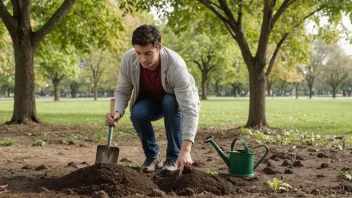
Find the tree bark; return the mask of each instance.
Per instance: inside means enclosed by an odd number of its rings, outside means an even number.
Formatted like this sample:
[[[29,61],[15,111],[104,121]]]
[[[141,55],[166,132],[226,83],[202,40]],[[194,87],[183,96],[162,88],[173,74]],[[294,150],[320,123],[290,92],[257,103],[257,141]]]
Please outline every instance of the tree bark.
[[[31,35],[28,29],[18,33],[17,38],[13,38],[13,43],[15,58],[15,90],[14,92],[15,96],[14,105],[14,109],[13,114],[11,120],[7,123],[26,123],[30,121],[39,122],[36,111],[36,107],[34,89],[34,55],[36,48],[31,41]]]
[[[261,69],[257,72],[254,68],[253,70],[249,70],[250,90],[250,96],[249,113],[248,120],[246,126],[248,128],[257,128],[264,127],[268,126],[266,119],[265,110],[265,96],[266,78],[263,70]]]

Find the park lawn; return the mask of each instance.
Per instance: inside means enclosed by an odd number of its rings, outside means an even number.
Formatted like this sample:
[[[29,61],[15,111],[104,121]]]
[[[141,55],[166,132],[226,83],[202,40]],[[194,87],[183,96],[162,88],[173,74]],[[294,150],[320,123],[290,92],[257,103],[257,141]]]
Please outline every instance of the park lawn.
[[[266,99],[266,114],[269,125],[289,130],[297,130],[301,132],[311,132],[321,134],[343,135],[352,134],[352,122],[350,121],[352,117],[352,100],[328,99],[301,99],[297,100],[293,99]],[[89,100],[69,100],[57,102],[37,101],[37,109],[38,115],[41,121],[52,124],[67,125],[104,125],[104,116],[109,108],[109,100],[103,99],[97,101]],[[201,109],[199,123],[199,127],[217,127],[228,128],[245,125],[247,120],[248,115],[249,103],[248,99],[214,99],[201,102]],[[0,103],[0,123],[3,123],[11,118],[13,107],[13,102],[4,101]],[[133,128],[129,119],[130,114],[128,108],[124,117],[119,123],[119,127],[126,128]],[[159,127],[163,127],[163,121],[159,120],[154,124]]]

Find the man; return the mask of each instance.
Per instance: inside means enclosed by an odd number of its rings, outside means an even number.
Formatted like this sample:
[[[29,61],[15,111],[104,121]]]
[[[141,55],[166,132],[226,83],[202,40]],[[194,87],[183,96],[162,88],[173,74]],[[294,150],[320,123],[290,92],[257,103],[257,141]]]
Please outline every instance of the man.
[[[141,168],[145,172],[152,172],[157,168],[161,168],[171,171],[173,171],[179,168],[181,173],[185,167],[190,167],[193,162],[190,154],[196,133],[199,115],[199,98],[197,89],[193,78],[189,73],[183,59],[175,52],[167,48],[162,46],[160,33],[154,25],[142,25],[133,32],[132,41],[133,48],[126,52],[121,61],[120,72],[115,93],[116,109],[116,115],[106,114],[106,125],[114,125],[122,117],[130,99],[131,120],[136,131],[141,141],[145,156],[145,160]],[[167,140],[166,160],[163,165],[159,155],[159,149],[151,122],[159,119],[164,117],[164,122]]]

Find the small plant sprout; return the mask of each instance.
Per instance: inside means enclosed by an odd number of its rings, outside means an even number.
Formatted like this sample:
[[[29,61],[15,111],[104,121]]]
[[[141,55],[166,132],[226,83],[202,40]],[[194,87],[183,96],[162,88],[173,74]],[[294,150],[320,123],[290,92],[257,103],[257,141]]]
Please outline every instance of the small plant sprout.
[[[283,183],[283,181],[276,178],[274,178],[267,181],[267,182],[272,190],[275,192],[283,192],[283,191],[287,192],[291,189],[293,188],[287,183]]]
[[[0,142],[0,145],[5,146],[11,146],[16,145],[17,142],[14,140],[10,138],[8,138],[4,139],[4,140]]]
[[[350,172],[348,171],[346,171],[345,170],[344,175],[347,180],[352,182],[352,176]]]
[[[215,176],[219,174],[218,173],[217,171],[213,171],[209,170],[205,172],[208,174],[213,175]]]
[[[35,139],[33,143],[32,142],[32,146],[44,146],[45,145],[45,141],[39,139]]]

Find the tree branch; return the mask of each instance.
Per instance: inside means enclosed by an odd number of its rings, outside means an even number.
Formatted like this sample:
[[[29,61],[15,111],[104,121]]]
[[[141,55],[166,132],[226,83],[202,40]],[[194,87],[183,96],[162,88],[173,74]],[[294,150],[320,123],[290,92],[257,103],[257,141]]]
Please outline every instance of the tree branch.
[[[202,70],[201,64],[196,60],[193,60],[193,62],[197,64],[199,69],[200,69],[201,72]]]
[[[226,18],[213,7],[208,1],[209,0],[198,0],[198,2],[202,3],[204,5],[208,8],[218,17],[224,22],[228,23],[229,25],[229,20]]]
[[[6,27],[10,33],[11,34],[15,32],[16,26],[16,21],[11,15],[6,8],[6,7],[2,0],[0,2],[0,17],[3,21]]]
[[[291,5],[297,0],[285,0],[275,14],[272,19],[271,25],[270,23],[271,29],[272,29],[277,21],[280,17],[290,5]]]
[[[268,68],[265,74],[268,77],[270,74],[272,70],[273,66],[275,62],[275,60],[280,49],[283,43],[289,35],[289,33],[285,33],[283,37],[281,39],[277,45],[272,57],[271,58]]]
[[[322,5],[317,9],[314,11],[313,11],[307,15],[303,18],[302,19],[301,21],[293,26],[293,28],[295,28],[299,26],[308,18],[317,12],[318,12],[323,9],[326,5],[327,4],[324,4]]]
[[[36,32],[33,35],[33,42],[35,45],[39,43],[40,40],[44,38],[47,34],[55,28],[59,22],[68,12],[72,7],[74,4],[76,0],[65,0],[52,16],[45,24],[45,25]]]
[[[218,0],[218,1],[220,4],[222,10],[223,10],[227,17],[229,21],[228,21],[231,26],[232,23],[235,28],[236,26],[236,24],[237,22],[233,15],[232,11],[230,10],[225,0]]]
[[[242,30],[242,20],[243,12],[242,14],[243,6],[243,0],[238,0],[239,7],[238,14],[238,19],[237,24],[236,24],[239,30]]]

